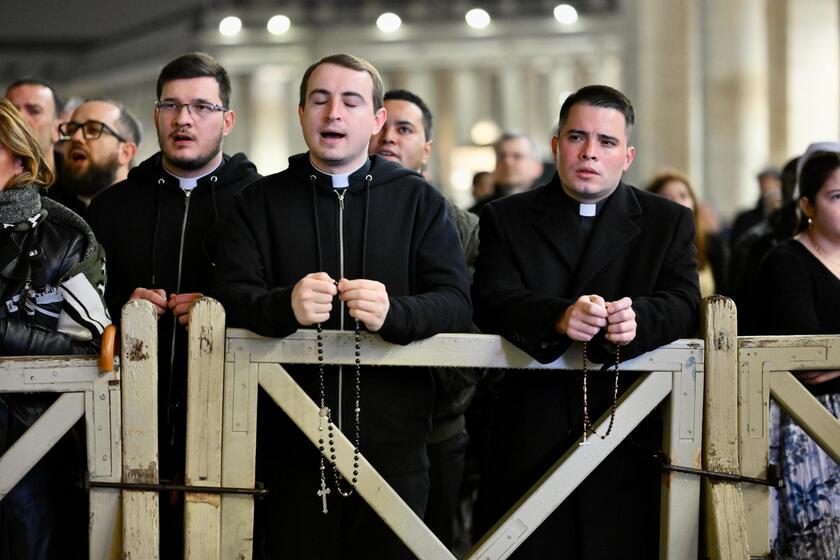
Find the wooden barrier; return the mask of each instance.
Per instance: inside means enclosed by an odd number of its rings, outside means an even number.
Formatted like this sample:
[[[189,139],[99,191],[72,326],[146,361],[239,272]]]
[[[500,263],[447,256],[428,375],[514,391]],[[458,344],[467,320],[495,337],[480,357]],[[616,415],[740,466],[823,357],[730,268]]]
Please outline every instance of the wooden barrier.
[[[87,447],[87,467],[91,482],[118,483],[121,477],[121,441],[120,434],[121,410],[119,370],[115,368],[113,357],[106,357],[100,362],[110,366],[111,370],[101,371],[96,357],[71,356],[52,356],[48,357],[20,357],[0,359],[0,392],[56,393],[61,395],[0,459],[0,499],[6,495],[18,482],[81,417],[85,419]],[[115,559],[120,557],[119,525],[119,491],[107,488],[90,488],[89,556],[91,560]],[[114,336],[112,327],[108,336]]]
[[[701,437],[704,357],[702,341],[679,341],[622,364],[622,371],[653,371],[637,383],[635,390],[624,395],[616,412],[615,437],[590,439],[591,445],[574,447],[474,549],[468,558],[505,559],[550,514],[574,488],[652,409],[670,395],[666,448],[673,464],[698,466]],[[303,329],[283,339],[268,339],[240,329],[228,329],[226,347],[225,446],[229,439],[237,444],[239,476],[252,481],[256,434],[255,411],[257,383],[264,388],[314,444],[317,440],[317,405],[297,386],[280,363],[317,363],[316,332]],[[378,336],[362,335],[366,365],[417,365],[580,370],[582,361],[578,347],[551,364],[540,364],[499,336],[443,334],[405,346],[386,344]],[[451,554],[363,458],[359,470],[357,490],[419,559],[453,558]],[[662,491],[662,558],[691,558],[697,556],[699,515],[699,481],[695,475],[669,473]],[[231,519],[224,515],[229,499],[250,502],[250,498],[224,495],[222,535],[236,535],[223,544],[223,558],[251,557],[252,508],[242,507],[242,515]],[[354,364],[355,355],[353,332],[327,331],[323,333],[325,364]],[[352,477],[352,444],[344,437],[336,438],[338,469],[345,477]],[[600,418],[598,427],[603,430],[607,417]],[[229,453],[224,449],[226,471]]]
[[[158,360],[157,316],[153,304],[145,300],[138,299],[127,302],[122,311],[122,355],[121,368],[123,396],[123,452],[122,483],[159,484],[158,443]],[[151,560],[159,558],[159,495],[157,491],[126,490],[122,492],[123,524],[123,558]]]

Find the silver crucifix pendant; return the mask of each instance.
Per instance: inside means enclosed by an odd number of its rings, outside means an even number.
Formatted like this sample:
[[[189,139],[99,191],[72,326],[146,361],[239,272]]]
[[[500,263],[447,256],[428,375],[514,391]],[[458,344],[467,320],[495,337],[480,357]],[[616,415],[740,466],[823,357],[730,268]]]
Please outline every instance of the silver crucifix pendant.
[[[330,492],[330,488],[326,484],[325,480],[322,478],[320,488],[316,494],[321,497],[322,501],[322,511],[324,514],[328,514],[327,501],[327,496]]]

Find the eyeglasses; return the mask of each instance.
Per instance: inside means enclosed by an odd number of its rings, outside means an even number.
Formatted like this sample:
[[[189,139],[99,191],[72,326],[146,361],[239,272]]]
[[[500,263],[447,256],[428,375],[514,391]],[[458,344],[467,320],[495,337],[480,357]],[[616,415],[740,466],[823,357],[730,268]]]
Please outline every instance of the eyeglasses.
[[[67,122],[59,125],[59,131],[62,136],[67,139],[71,138],[77,130],[81,129],[85,140],[94,140],[100,138],[104,131],[113,136],[121,142],[126,142],[128,141],[106,124],[100,121],[93,120],[89,120],[83,123],[72,121]]]
[[[226,107],[208,102],[198,101],[194,101],[187,103],[181,103],[167,100],[165,101],[156,101],[155,106],[161,114],[167,117],[175,117],[181,113],[183,107],[187,107],[188,113],[195,118],[206,118],[215,113],[229,111]]]

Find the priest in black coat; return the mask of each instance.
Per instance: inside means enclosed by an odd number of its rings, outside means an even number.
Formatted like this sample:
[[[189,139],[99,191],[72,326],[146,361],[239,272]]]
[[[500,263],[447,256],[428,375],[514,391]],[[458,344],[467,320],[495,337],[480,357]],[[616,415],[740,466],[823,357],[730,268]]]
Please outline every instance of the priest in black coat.
[[[621,177],[633,161],[635,150],[628,142],[635,115],[630,101],[620,92],[605,86],[587,86],[569,96],[561,109],[558,132],[551,142],[557,172],[547,185],[490,203],[481,216],[479,249],[473,291],[476,324],[485,332],[500,334],[541,362],[552,362],[576,342],[586,342],[590,360],[605,363],[628,359],[697,331],[700,303],[693,217],[688,209],[623,183]],[[660,470],[653,457],[661,444],[662,424],[655,411],[616,449],[516,552],[513,558],[657,558]],[[476,538],[490,528],[583,433],[581,373],[509,371],[498,388],[488,428],[488,440],[476,516]],[[589,375],[589,416],[594,421],[612,405],[612,375]],[[628,388],[636,376],[621,374],[620,392]]]

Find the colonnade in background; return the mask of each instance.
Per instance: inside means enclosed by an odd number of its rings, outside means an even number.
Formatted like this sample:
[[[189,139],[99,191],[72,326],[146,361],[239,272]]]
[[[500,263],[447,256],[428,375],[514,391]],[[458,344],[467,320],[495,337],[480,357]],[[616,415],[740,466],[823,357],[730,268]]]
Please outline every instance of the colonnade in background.
[[[757,200],[755,173],[767,164],[781,165],[813,141],[838,138],[840,127],[840,19],[836,0],[624,0],[615,14],[582,20],[563,31],[552,22],[496,21],[490,31],[465,33],[460,25],[427,25],[390,40],[352,24],[334,29],[302,30],[285,40],[222,40],[213,31],[197,32],[194,46],[215,55],[232,75],[237,126],[226,140],[226,152],[245,151],[265,174],[285,169],[287,156],[305,149],[297,119],[298,84],[305,67],[315,59],[333,52],[347,51],[370,60],[382,73],[387,86],[413,90],[426,100],[435,114],[434,148],[430,169],[430,178],[458,203],[468,205],[469,192],[452,188],[468,179],[470,165],[493,165],[489,149],[477,149],[470,138],[475,122],[492,119],[500,129],[518,128],[532,135],[548,158],[548,139],[564,93],[589,83],[606,83],[627,92],[636,105],[639,123],[633,135],[638,157],[627,178],[639,186],[663,166],[686,170],[699,192],[727,217]],[[59,87],[71,94],[113,96],[126,102],[142,121],[147,135],[137,160],[157,151],[151,114],[158,68],[184,49],[162,55],[159,44],[153,61],[119,67]]]

